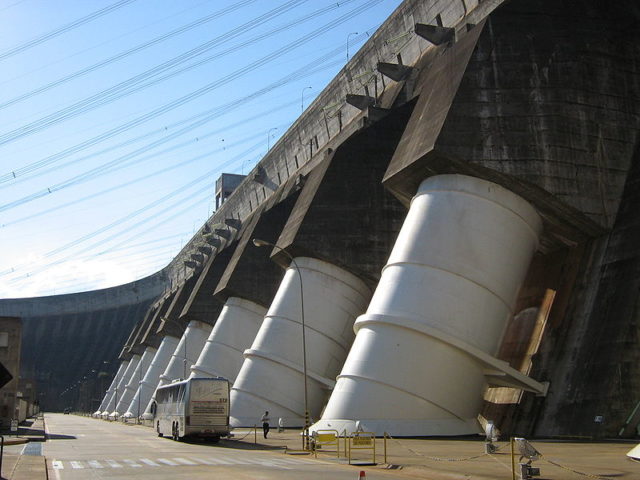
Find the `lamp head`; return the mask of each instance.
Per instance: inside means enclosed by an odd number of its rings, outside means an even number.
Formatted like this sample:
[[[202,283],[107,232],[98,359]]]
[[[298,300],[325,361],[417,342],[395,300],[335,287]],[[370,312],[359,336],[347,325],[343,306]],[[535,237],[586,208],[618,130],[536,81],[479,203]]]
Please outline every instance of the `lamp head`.
[[[255,246],[258,247],[268,246],[270,245],[269,243],[265,241],[260,239],[254,238],[252,241]]]

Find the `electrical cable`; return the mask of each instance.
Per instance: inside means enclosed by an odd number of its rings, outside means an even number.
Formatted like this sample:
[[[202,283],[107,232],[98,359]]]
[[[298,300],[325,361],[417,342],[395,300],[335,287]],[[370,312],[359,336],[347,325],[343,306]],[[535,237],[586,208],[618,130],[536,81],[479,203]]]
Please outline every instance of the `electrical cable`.
[[[92,179],[96,174],[105,172],[110,168],[129,159],[141,153],[145,153],[153,147],[163,144],[173,139],[198,127],[202,126],[216,118],[216,116],[229,109],[260,96],[288,82],[291,78],[295,78],[300,75],[307,76],[315,73],[313,69],[307,69],[306,71],[302,68],[259,90],[245,97],[238,99],[216,108],[210,115],[185,126],[173,133],[139,149],[81,174],[75,176],[65,181],[8,203],[0,205],[0,212],[25,204],[69,187]]]
[[[114,86],[104,92],[100,92],[73,104],[70,106],[10,131],[0,135],[0,146],[28,135],[38,132],[52,125],[81,113],[86,113],[91,103],[102,97],[120,89],[129,82],[135,83],[151,75],[156,75],[163,71],[181,64],[195,57],[220,44],[243,34],[247,31],[288,11],[307,0],[289,0],[288,2],[225,33],[178,56]]]
[[[102,9],[95,11],[88,15],[80,18],[51,31],[11,48],[0,53],[0,61],[22,52],[51,39],[61,35],[73,29],[90,22],[113,11],[132,3],[138,0],[121,0]]]
[[[75,79],[88,74],[122,59],[188,31],[241,8],[249,4],[253,3],[258,0],[242,0],[199,19],[131,48],[72,73],[27,92],[0,103],[0,110],[44,92]]]
[[[119,133],[144,123],[151,119],[173,110],[217,89],[256,69],[265,65],[293,49],[297,48],[360,13],[383,0],[370,0],[364,4],[358,7],[315,30],[255,61],[200,88],[174,100],[112,130],[108,133]],[[0,146],[41,130],[61,120],[66,120],[73,112],[60,111],[19,128],[0,135]],[[91,97],[68,107],[70,109],[79,108],[83,102],[91,102]]]

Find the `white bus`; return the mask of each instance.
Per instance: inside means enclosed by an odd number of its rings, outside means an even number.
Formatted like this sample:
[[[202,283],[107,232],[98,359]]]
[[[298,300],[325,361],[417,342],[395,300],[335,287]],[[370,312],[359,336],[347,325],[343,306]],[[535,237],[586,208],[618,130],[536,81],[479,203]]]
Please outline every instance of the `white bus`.
[[[229,435],[229,400],[230,392],[229,381],[220,377],[215,378],[192,378],[162,386],[157,389],[155,397],[155,405],[151,407],[158,436],[169,436],[176,441],[186,437],[205,437],[217,442],[221,437]]]

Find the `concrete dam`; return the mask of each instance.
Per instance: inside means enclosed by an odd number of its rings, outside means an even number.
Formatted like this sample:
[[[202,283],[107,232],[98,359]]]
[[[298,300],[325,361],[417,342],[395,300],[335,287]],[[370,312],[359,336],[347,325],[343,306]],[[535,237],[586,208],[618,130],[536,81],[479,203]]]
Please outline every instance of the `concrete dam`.
[[[23,375],[37,379],[45,410],[66,408],[68,386],[107,373],[83,398],[82,409],[108,417],[149,415],[156,387],[187,376],[223,376],[232,381],[231,421],[234,426],[254,425],[265,410],[291,427],[304,425],[308,414],[316,429],[363,430],[400,436],[461,435],[479,433],[481,419],[492,420],[502,432],[530,436],[634,437],[640,422],[640,215],[640,6],[630,0],[608,3],[591,0],[406,0],[366,43],[216,211],[167,267],[153,276],[106,290],[40,298],[0,300],[0,315],[23,317]]]

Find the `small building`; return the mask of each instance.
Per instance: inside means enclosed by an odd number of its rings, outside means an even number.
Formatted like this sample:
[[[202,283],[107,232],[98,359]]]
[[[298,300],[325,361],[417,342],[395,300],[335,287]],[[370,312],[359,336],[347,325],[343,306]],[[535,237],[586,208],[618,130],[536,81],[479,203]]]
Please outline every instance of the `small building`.
[[[10,428],[12,420],[18,420],[19,416],[19,403],[17,398],[18,392],[20,367],[21,345],[21,319],[16,317],[0,317],[0,361],[13,378],[0,389],[0,430],[6,430]]]
[[[242,175],[234,174],[224,173],[216,180],[216,190],[215,194],[216,200],[216,211],[224,202],[233,192],[246,176]]]

